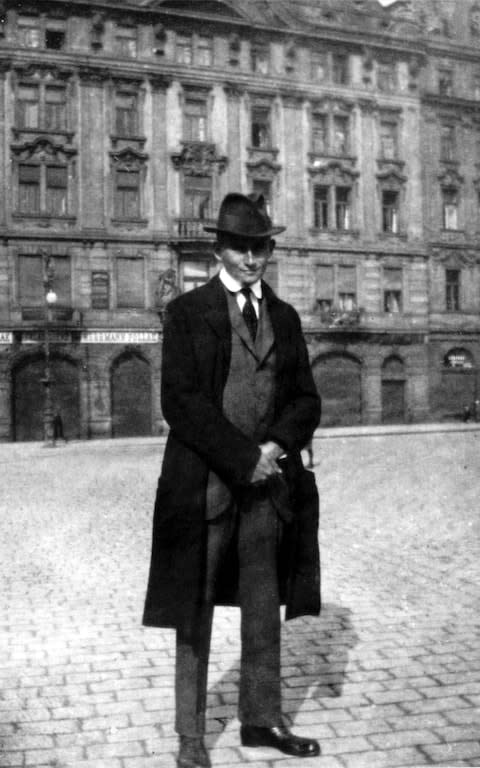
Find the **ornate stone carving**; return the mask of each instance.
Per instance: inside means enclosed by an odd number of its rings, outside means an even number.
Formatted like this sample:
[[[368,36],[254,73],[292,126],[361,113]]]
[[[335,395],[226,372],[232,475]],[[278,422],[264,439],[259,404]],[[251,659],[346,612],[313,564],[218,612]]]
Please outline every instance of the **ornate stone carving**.
[[[281,169],[281,165],[272,161],[270,158],[263,158],[256,161],[248,162],[246,164],[247,169],[250,176],[256,179],[261,180],[273,181],[276,175]]]
[[[172,161],[175,168],[191,175],[210,175],[216,167],[220,173],[224,170],[228,162],[228,158],[217,154],[216,144],[204,142],[182,142],[182,150],[171,155]]]
[[[464,182],[464,178],[459,172],[456,167],[446,167],[439,173],[437,178],[439,179],[441,186],[446,187],[457,187],[461,186]]]
[[[103,37],[105,30],[105,12],[97,12],[92,16],[91,29],[91,46],[93,50],[101,50],[103,47]]]
[[[144,167],[148,158],[147,154],[139,151],[130,147],[126,147],[118,151],[112,150],[110,154],[112,161],[119,170],[124,170],[128,171],[135,170],[139,170]]]
[[[73,155],[77,154],[77,150],[71,146],[57,144],[47,137],[38,137],[31,141],[26,141],[22,143],[12,143],[11,146],[12,153],[20,160],[25,160],[34,158],[40,161],[44,161],[50,157],[55,158],[62,162],[67,162]]]
[[[175,268],[169,268],[158,275],[158,283],[155,292],[155,303],[163,322],[163,317],[168,303],[178,295],[179,295],[180,291],[177,281],[177,274]]]
[[[344,184],[348,185],[352,184],[359,175],[359,171],[352,167],[352,165],[338,160],[330,160],[326,162],[318,161],[308,168],[309,175],[313,178],[320,179],[329,183],[334,183],[340,185]]]

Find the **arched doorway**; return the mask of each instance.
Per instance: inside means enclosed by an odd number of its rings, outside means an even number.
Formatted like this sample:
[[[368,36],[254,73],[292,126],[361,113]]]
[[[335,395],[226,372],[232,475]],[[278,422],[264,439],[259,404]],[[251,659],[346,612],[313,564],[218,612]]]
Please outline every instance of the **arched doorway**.
[[[457,347],[452,349],[444,355],[442,362],[440,389],[436,398],[443,419],[462,419],[466,408],[473,412],[475,408],[476,392],[476,368],[473,356],[467,349]]]
[[[113,364],[111,376],[112,412],[112,437],[120,437],[144,436],[152,434],[152,418],[151,373],[149,363],[134,352],[122,354]]]
[[[45,372],[44,358],[38,357],[21,362],[13,371],[13,412],[14,440],[19,441],[43,440],[44,436],[44,417],[45,389],[42,383]],[[71,361],[65,358],[51,356],[50,361],[51,376],[53,381],[51,388],[53,409],[61,414],[64,430],[64,434],[67,439],[77,439],[80,435],[79,379],[77,366]]]
[[[405,380],[404,363],[399,357],[392,355],[385,360],[382,366],[382,423],[401,423],[405,422]]]
[[[358,360],[343,354],[331,354],[318,358],[313,367],[313,374],[318,391],[322,399],[322,426],[345,426],[361,423],[361,365]]]

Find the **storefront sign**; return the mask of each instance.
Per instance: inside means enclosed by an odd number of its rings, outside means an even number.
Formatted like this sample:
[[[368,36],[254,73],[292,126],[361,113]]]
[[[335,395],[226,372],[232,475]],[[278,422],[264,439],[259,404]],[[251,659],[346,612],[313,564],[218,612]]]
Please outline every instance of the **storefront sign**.
[[[9,345],[13,343],[13,333],[9,331],[0,331],[0,345]]]
[[[98,344],[154,344],[159,342],[160,338],[159,332],[155,331],[84,331],[81,335],[81,343]]]
[[[45,342],[45,333],[42,331],[30,331],[26,332],[22,332],[21,339],[21,344],[40,344]],[[71,333],[59,331],[50,330],[48,334],[49,343],[64,344],[72,344],[72,337]]]
[[[468,352],[462,350],[458,350],[450,353],[446,355],[445,362],[446,367],[452,368],[469,369],[473,368],[473,363],[471,357]]]

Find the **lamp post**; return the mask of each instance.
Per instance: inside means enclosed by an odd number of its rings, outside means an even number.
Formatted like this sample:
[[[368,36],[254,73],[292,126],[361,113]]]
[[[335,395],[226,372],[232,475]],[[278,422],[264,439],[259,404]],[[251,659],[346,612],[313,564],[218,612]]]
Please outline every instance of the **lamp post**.
[[[50,365],[50,347],[49,328],[51,320],[52,308],[55,304],[57,300],[57,296],[51,285],[53,278],[53,271],[50,258],[47,254],[43,253],[45,303],[46,313],[44,331],[44,350],[45,354],[44,377],[42,380],[45,390],[43,421],[44,445],[49,447],[55,445],[53,422],[53,411],[51,386],[53,382]]]

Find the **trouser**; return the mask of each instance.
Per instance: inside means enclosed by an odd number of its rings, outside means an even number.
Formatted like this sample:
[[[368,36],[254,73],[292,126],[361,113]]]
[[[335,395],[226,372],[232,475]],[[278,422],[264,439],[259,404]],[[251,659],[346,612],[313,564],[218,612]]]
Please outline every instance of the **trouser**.
[[[207,569],[203,603],[199,618],[198,629],[194,638],[184,637],[181,629],[177,629],[175,686],[176,700],[176,731],[183,735],[202,735],[205,731],[208,662],[214,605],[216,579],[221,562],[234,536],[237,544],[239,568],[239,600],[241,612],[241,647],[239,701],[239,718],[242,723],[267,727],[280,724],[281,718],[280,670],[280,612],[277,570],[277,556],[281,522],[269,499],[265,498],[250,505],[240,504],[238,510],[232,509],[207,524]]]

